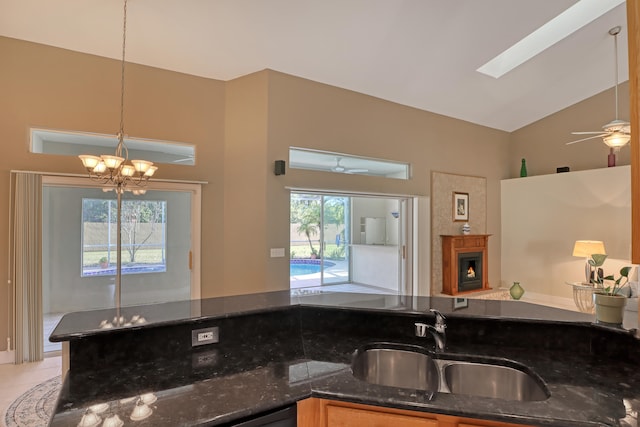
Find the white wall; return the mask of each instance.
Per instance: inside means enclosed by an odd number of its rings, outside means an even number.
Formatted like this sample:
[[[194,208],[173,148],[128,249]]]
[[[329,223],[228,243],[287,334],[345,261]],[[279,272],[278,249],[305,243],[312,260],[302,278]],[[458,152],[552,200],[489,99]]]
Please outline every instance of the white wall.
[[[398,220],[391,215],[391,211],[398,211],[399,204],[397,199],[387,198],[361,197],[352,197],[352,226],[353,238],[352,243],[357,244],[365,243],[361,241],[360,228],[360,222],[362,217],[385,218],[386,226],[386,233],[385,244],[398,245]]]
[[[356,283],[370,285],[388,289],[398,292],[399,266],[399,259],[398,246],[380,245],[352,245],[352,281]]]
[[[617,167],[503,180],[501,184],[502,248],[501,287],[509,287],[513,281],[519,281],[525,291],[566,298],[572,298],[572,288],[564,283],[584,280],[585,259],[572,257],[573,246],[576,240],[602,240],[609,257],[604,265],[605,274],[617,273],[622,266],[629,265],[630,253],[631,200],[630,195],[630,166]]]

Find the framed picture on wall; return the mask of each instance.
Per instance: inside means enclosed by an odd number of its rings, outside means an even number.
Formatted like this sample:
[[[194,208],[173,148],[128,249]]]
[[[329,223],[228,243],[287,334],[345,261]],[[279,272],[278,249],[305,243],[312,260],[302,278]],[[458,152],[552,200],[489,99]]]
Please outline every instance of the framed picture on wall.
[[[469,221],[469,194],[467,193],[453,192],[453,221]]]

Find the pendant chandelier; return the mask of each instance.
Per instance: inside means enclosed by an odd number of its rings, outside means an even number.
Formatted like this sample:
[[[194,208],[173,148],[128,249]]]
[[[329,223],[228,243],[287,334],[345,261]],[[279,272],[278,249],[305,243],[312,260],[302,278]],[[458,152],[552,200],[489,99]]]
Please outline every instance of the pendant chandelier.
[[[154,174],[157,169],[152,162],[144,160],[134,160],[128,161],[128,151],[124,141],[124,99],[125,77],[125,55],[127,11],[127,0],[124,1],[122,48],[120,105],[120,127],[117,135],[118,143],[114,155],[103,155],[99,156],[89,155],[83,155],[79,156],[91,179],[100,182],[106,187],[113,187],[119,194],[128,189],[135,194],[142,194],[149,178]]]

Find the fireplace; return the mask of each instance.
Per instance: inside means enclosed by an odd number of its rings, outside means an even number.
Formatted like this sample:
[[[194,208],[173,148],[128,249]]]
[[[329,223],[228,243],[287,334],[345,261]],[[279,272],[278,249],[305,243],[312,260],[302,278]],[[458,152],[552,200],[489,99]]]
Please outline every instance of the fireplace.
[[[443,275],[442,292],[451,295],[480,291],[490,289],[488,281],[488,235],[442,235],[442,271]]]
[[[457,288],[458,292],[472,291],[473,290],[482,289],[483,283],[482,277],[483,273],[482,262],[483,255],[482,252],[473,252],[469,253],[458,253],[458,279]]]

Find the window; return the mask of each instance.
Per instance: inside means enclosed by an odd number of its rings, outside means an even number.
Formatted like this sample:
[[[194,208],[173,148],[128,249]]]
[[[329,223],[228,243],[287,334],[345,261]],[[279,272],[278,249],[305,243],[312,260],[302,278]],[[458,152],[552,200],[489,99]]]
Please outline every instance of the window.
[[[111,152],[117,147],[118,139],[113,135],[109,135],[72,131],[64,131],[30,128],[31,141],[30,148],[32,153],[40,153],[73,156],[84,154],[100,155]],[[124,141],[128,151],[128,159],[140,158],[157,163],[161,163],[185,165],[195,165],[196,157],[195,146],[187,143],[126,137]]]
[[[122,274],[149,273],[166,272],[166,217],[167,205],[166,201],[143,200],[122,200]],[[117,200],[82,198],[82,277],[116,275],[117,209]]]
[[[304,169],[336,173],[356,175],[364,175],[406,180],[411,178],[409,163],[380,159],[376,159],[360,156],[302,148],[289,147],[289,156],[290,168],[297,169]]]

